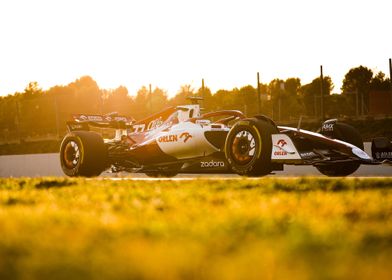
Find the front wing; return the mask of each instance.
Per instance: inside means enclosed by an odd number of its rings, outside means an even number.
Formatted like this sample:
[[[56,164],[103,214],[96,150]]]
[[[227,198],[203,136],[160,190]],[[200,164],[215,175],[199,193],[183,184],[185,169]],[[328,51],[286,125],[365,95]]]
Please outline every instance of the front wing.
[[[365,152],[359,148],[349,143],[326,137],[320,134],[308,131],[286,127],[281,130],[285,133],[275,134],[272,135],[272,149],[271,156],[272,162],[287,164],[304,165],[322,165],[343,162],[358,162],[362,164],[378,164]]]

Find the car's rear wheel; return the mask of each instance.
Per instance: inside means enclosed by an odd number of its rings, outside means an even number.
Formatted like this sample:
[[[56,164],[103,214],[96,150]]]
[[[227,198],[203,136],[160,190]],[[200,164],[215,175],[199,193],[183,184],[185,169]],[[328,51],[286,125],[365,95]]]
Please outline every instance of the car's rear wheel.
[[[97,176],[105,170],[107,163],[107,149],[102,138],[98,133],[87,131],[74,131],[66,135],[63,140],[60,147],[60,161],[63,172],[67,175],[72,177],[79,176],[90,177]]]
[[[268,120],[255,118],[250,118],[248,119],[244,119],[236,123],[228,133],[225,144],[225,155],[232,171],[240,175],[249,176],[263,176],[268,174],[272,171],[271,164],[271,157],[272,145],[271,134],[277,133],[277,128],[270,122]]]
[[[329,132],[326,136],[346,142],[351,144],[363,150],[364,146],[362,138],[359,132],[353,127],[349,125],[342,123],[334,123],[333,131]],[[342,176],[347,176],[353,173],[360,167],[360,163],[356,162],[344,162],[340,163],[336,163],[316,166],[319,172],[327,176],[335,177]]]

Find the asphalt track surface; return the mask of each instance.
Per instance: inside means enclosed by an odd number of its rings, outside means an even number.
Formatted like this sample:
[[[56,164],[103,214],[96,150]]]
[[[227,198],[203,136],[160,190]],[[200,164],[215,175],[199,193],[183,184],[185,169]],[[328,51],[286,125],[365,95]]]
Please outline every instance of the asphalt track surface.
[[[52,154],[15,155],[9,156],[0,156],[0,177],[30,177],[53,176],[65,176],[61,169],[59,161],[59,156],[56,152]],[[388,177],[392,176],[392,166],[380,165],[363,165],[349,177]],[[290,177],[313,176],[323,176],[312,166],[295,166],[285,165],[284,171],[279,171],[267,176],[280,177]],[[175,179],[216,178],[241,178],[240,176],[233,174],[180,174],[173,178]],[[101,177],[114,178],[123,178],[144,179],[148,178],[145,174],[125,173],[114,174],[106,172],[101,175]],[[365,151],[370,155],[370,143],[365,143]]]

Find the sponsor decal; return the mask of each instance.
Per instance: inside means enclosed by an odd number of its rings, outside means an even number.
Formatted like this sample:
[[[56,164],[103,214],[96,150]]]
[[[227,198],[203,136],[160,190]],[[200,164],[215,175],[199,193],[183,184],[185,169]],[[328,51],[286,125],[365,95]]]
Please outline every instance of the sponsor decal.
[[[387,159],[392,158],[392,152],[376,152],[375,155],[377,159]]]
[[[192,134],[191,136],[189,132],[185,132],[183,133],[178,137],[181,139],[183,138],[185,140],[183,140],[185,144],[190,138],[191,140],[192,136]]]
[[[217,167],[224,167],[225,165],[226,164],[222,161],[218,161],[210,160],[212,161],[200,162],[201,169],[202,168],[206,168]]]
[[[185,132],[181,134],[179,136],[175,134],[164,135],[159,137],[158,140],[158,142],[163,143],[173,142],[177,142],[180,140],[184,142],[185,143],[190,139],[192,138],[192,134],[191,136],[189,132]]]
[[[147,131],[155,129],[159,127],[163,124],[162,117],[158,117],[160,118],[153,120],[148,123],[147,128],[145,123],[137,124],[133,125],[134,131],[135,133]],[[124,116],[120,120],[119,118],[121,117],[116,117],[116,120],[128,121],[127,120]]]
[[[117,116],[119,117],[115,117],[114,119],[115,121],[119,121],[128,122],[129,120],[125,117]]]
[[[104,120],[102,116],[96,115],[81,115],[77,117],[79,120],[83,121],[87,121],[102,122]]]
[[[158,138],[158,142],[162,143],[173,142],[177,142],[178,140],[178,136],[173,134],[174,135],[167,135],[161,136]]]
[[[294,144],[290,138],[290,137],[284,134],[272,134],[272,140],[273,146],[271,154],[271,159],[280,160],[300,160],[301,158],[296,149]]]
[[[84,121],[103,122],[107,122],[118,121],[129,122],[132,121],[127,119],[129,118],[122,116],[118,116],[114,117],[109,115],[110,116],[92,115],[87,115],[83,114],[81,115],[73,115],[73,118],[78,121]]]
[[[288,154],[293,154],[296,152],[289,152],[283,148],[283,147],[287,145],[287,143],[284,139],[280,139],[276,142],[278,143],[274,145],[279,150],[274,151],[274,155],[277,156],[286,156]]]
[[[153,120],[148,124],[147,129],[148,130],[152,130],[156,128],[161,126],[163,124],[162,117],[158,117],[160,118]]]
[[[316,156],[317,155],[313,152],[304,152],[299,154],[302,156],[300,157],[305,158],[312,158]]]
[[[278,146],[283,147],[286,145],[287,145],[287,143],[284,139],[280,139],[277,143]]]
[[[334,129],[334,124],[332,123],[324,123],[322,126],[322,131],[333,131]]]
[[[274,155],[277,156],[283,156],[287,155],[287,152],[283,150],[278,150],[280,151],[274,151]]]

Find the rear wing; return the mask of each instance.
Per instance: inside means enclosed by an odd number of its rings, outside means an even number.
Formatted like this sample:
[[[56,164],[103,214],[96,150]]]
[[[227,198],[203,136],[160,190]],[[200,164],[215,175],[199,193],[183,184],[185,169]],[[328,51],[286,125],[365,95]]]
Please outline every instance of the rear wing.
[[[69,131],[83,130],[88,131],[90,130],[90,127],[104,128],[121,129],[125,129],[132,128],[132,124],[136,121],[132,118],[124,116],[120,116],[116,113],[112,113],[107,115],[93,115],[81,114],[73,115],[73,120],[66,123]]]

